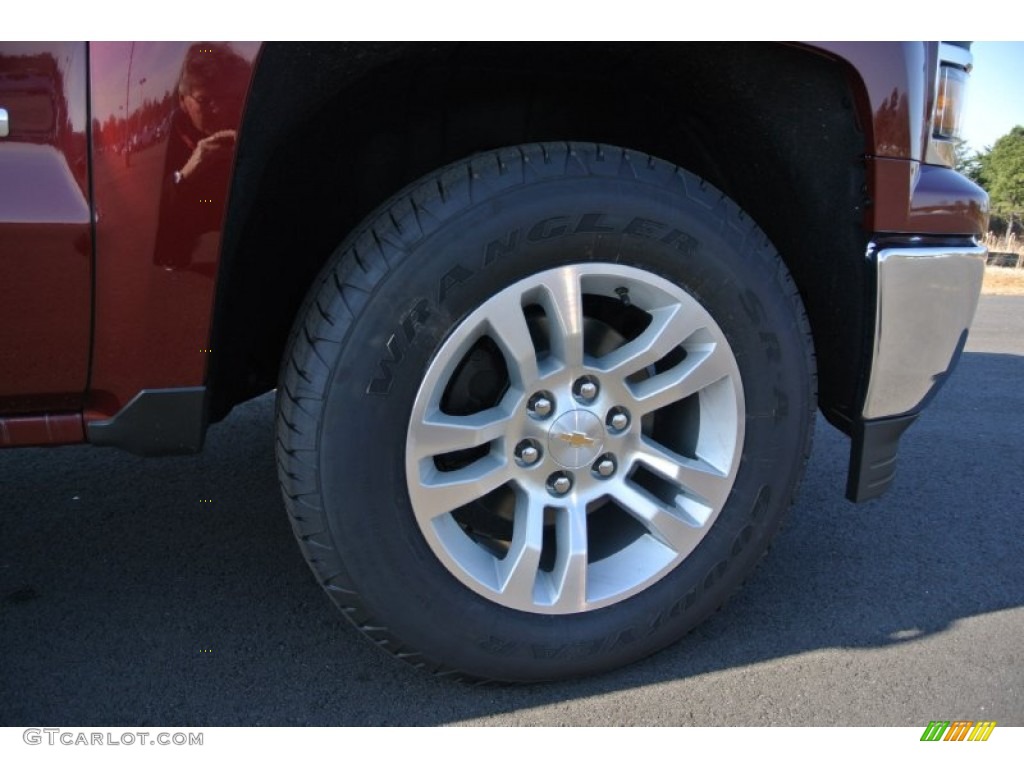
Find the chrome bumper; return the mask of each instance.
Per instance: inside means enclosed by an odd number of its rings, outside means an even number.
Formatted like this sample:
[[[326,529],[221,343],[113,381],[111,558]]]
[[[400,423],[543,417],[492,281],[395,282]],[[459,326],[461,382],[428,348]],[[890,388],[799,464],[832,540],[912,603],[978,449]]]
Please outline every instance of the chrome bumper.
[[[854,421],[851,431],[852,443],[846,496],[856,503],[880,496],[892,482],[900,437],[955,367],[965,344],[979,298],[987,250],[983,247],[958,246],[954,247],[886,247],[869,249],[868,256],[875,262],[877,278],[876,316],[872,362],[860,419]]]
[[[976,309],[981,288],[987,250],[983,247],[940,248],[936,247],[881,248],[875,255],[877,267],[877,295],[875,333],[871,372],[862,414],[864,419],[871,420],[900,416],[919,411],[956,364]]]

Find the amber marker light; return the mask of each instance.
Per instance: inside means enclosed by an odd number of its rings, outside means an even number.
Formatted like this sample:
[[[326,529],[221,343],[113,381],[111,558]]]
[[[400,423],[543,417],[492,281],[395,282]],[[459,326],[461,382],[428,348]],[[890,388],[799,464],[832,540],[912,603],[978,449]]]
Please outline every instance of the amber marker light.
[[[939,81],[934,122],[934,135],[939,138],[948,139],[960,138],[961,120],[966,94],[967,79],[968,75],[964,70],[956,66],[944,65],[940,71]]]

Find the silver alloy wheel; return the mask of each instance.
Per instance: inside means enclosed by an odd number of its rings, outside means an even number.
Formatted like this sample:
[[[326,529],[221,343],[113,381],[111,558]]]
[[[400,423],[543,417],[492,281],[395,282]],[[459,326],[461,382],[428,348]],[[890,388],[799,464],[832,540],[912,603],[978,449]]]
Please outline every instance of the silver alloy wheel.
[[[413,405],[406,442],[406,482],[416,521],[433,553],[458,580],[485,598],[509,608],[536,613],[570,614],[611,605],[643,590],[667,574],[695,549],[713,525],[733,486],[742,453],[745,413],[742,386],[736,360],[722,330],[688,292],[651,272],[615,263],[571,265],[535,274],[499,292],[459,323],[431,362]],[[471,410],[451,407],[456,382],[467,376],[467,360],[485,346],[493,350],[490,377],[502,380],[493,404]]]

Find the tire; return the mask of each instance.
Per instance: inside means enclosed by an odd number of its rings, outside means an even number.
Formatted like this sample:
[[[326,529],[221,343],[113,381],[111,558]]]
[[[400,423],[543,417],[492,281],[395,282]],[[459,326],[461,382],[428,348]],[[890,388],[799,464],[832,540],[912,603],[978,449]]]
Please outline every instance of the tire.
[[[794,283],[764,234],[730,199],[694,175],[650,156],[602,145],[545,144],[509,148],[473,157],[430,175],[389,200],[336,250],[308,295],[287,346],[278,393],[278,462],[285,503],[303,553],[324,589],[359,630],[393,655],[438,674],[510,681],[548,680],[595,673],[634,661],[674,642],[721,606],[762,557],[794,495],[810,448],[815,402],[815,374],[809,326]]]

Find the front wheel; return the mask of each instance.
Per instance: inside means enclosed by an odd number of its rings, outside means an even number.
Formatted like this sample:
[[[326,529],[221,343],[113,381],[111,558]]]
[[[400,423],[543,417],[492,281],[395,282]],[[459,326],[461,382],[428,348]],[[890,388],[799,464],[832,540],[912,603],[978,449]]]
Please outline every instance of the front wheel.
[[[807,321],[791,278],[762,233],[731,201],[705,182],[657,159],[608,146],[555,144],[520,147],[473,157],[428,177],[389,201],[337,250],[314,287],[292,334],[279,388],[278,454],[285,500],[306,558],[330,595],[361,630],[394,654],[431,670],[507,680],[541,680],[591,673],[632,661],[671,643],[711,613],[734,591],[764,552],[796,488],[809,448],[814,402],[814,372]]]

